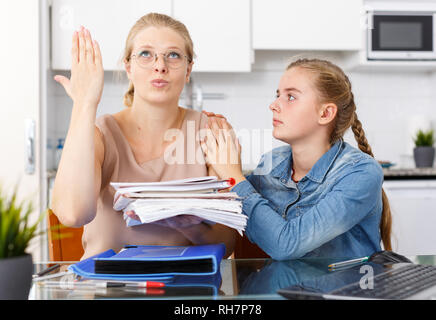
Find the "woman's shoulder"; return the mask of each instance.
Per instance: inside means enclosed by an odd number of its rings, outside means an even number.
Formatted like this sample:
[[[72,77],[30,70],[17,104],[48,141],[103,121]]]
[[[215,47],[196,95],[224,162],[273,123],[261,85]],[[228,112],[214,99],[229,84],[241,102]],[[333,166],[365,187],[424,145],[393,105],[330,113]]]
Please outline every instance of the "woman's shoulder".
[[[193,109],[187,108],[183,108],[185,112],[184,122],[186,123],[189,121],[195,121],[197,125],[196,124],[196,128],[204,128],[207,123],[208,119],[207,115],[203,113]]]
[[[105,149],[125,148],[127,141],[126,141],[120,126],[121,119],[120,119],[118,114],[103,114],[98,116],[95,122],[95,126],[99,132],[99,137],[102,141],[105,146],[108,146]]]
[[[113,131],[113,128],[117,126],[117,121],[115,120],[116,114],[101,114],[103,115],[99,115],[96,119],[95,124],[100,130],[103,134],[108,130]]]
[[[188,120],[198,120],[204,117],[207,119],[207,116],[203,113],[199,111],[189,108],[179,107],[184,110],[185,114],[185,121]]]
[[[108,123],[106,122],[110,121],[110,118],[114,117],[111,114],[103,114],[96,117],[96,124],[103,124]]]

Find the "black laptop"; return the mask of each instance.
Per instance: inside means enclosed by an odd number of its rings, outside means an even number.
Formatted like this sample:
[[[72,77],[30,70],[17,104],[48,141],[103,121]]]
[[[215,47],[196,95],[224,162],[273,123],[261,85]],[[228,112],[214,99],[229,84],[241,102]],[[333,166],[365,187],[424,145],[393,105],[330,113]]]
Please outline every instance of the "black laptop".
[[[325,274],[278,290],[279,294],[289,299],[362,299],[425,300],[429,299],[436,300],[436,266],[407,263],[381,264],[370,262],[338,270],[333,270]]]

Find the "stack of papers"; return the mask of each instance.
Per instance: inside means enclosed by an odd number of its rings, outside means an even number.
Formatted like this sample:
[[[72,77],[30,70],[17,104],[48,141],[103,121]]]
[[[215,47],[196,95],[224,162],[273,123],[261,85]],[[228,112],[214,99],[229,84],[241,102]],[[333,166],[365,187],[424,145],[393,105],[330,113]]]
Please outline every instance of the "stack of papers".
[[[218,180],[218,178],[213,176],[206,177],[202,177],[160,182],[132,183],[110,183],[116,191],[114,198],[113,208],[118,211],[122,210],[127,226],[132,226],[145,223],[149,223],[179,215],[194,215],[203,219],[208,223],[219,223],[235,229],[242,235],[242,231],[246,229],[247,217],[242,214],[242,202],[235,192],[217,192],[220,190],[229,188],[234,185],[233,179],[227,180]],[[132,219],[124,213],[133,210],[140,219],[140,221]]]

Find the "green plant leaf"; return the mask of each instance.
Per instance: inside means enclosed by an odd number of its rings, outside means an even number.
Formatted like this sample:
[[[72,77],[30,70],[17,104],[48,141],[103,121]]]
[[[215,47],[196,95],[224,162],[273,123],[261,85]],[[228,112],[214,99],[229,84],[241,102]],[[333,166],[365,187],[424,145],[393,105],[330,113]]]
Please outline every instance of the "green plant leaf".
[[[427,146],[433,146],[434,142],[434,131],[432,130],[425,132],[421,130],[418,130],[414,138],[413,139],[414,142],[416,147]]]
[[[30,200],[18,202],[17,195],[18,187],[16,186],[11,196],[10,197],[6,196],[0,187],[0,258],[5,258],[23,255],[30,242],[37,234],[36,232],[38,227],[44,216],[42,213],[34,224],[29,224],[30,215],[35,210]]]

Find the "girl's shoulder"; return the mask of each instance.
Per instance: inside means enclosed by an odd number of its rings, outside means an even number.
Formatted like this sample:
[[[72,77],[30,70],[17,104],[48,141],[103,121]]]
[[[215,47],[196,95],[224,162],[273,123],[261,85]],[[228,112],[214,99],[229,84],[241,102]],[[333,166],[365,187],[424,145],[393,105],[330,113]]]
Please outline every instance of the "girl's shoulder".
[[[342,174],[347,174],[353,172],[363,172],[366,176],[370,175],[375,176],[379,178],[383,178],[383,171],[381,166],[373,157],[357,148],[352,146],[344,141],[343,148],[335,162],[332,168],[332,171],[337,171],[341,170]]]
[[[343,145],[341,153],[340,158],[342,161],[354,164],[362,163],[366,163],[377,164],[381,169],[381,167],[375,159],[370,155],[353,146],[346,142],[343,142]]]

